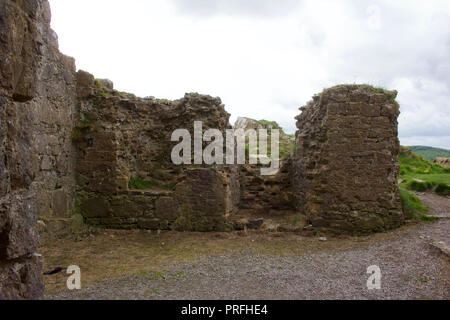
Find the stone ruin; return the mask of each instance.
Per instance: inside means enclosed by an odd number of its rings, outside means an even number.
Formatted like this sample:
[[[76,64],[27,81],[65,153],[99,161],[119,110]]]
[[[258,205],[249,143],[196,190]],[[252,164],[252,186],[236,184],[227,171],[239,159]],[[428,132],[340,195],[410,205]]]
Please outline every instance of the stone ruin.
[[[397,91],[390,92],[366,86],[344,85],[326,90],[301,109],[302,113],[297,118],[296,150],[294,160],[294,190],[298,210],[306,213],[308,220],[314,227],[338,232],[363,233],[388,230],[401,225],[404,219],[401,204],[397,179],[399,171],[398,158],[399,151],[398,128],[399,105],[395,101]]]
[[[182,231],[229,231],[235,228],[252,227],[252,219],[241,225],[232,218],[254,214],[276,215],[280,212],[288,212],[305,217],[305,223],[320,231],[356,234],[387,230],[402,225],[403,219],[397,183],[399,142],[397,136],[398,105],[395,101],[396,93],[365,86],[340,86],[326,90],[306,106],[298,117],[295,152],[284,157],[280,171],[276,176],[263,177],[259,175],[259,166],[215,165],[175,166],[170,159],[171,149],[176,143],[170,141],[172,131],[179,128],[192,129],[194,121],[203,121],[204,129],[215,128],[223,131],[230,127],[229,116],[219,98],[189,93],[182,99],[175,101],[141,98],[114,90],[112,81],[96,79],[85,71],[76,71],[75,60],[59,53],[57,36],[50,28],[50,8],[47,0],[0,0],[0,154],[0,299],[32,299],[42,297],[41,257],[38,253],[40,227],[43,238],[64,232],[77,220],[94,226],[125,229],[172,229]]]
[[[111,87],[104,86],[90,74],[80,71],[78,77],[79,106],[76,124],[74,128],[72,139],[76,148],[76,160],[77,200],[86,223],[96,226],[124,229],[168,229],[173,227],[178,230],[189,231],[224,231],[229,229],[225,220],[225,215],[232,212],[238,200],[236,171],[226,166],[219,167],[197,166],[177,166],[171,162],[171,150],[177,144],[171,141],[172,132],[180,128],[190,129],[192,135],[194,121],[202,121],[205,128],[217,128],[223,132],[229,127],[228,120],[230,116],[225,110],[220,99],[196,94],[187,94],[183,99],[176,101],[159,100],[152,98],[141,99],[131,95],[117,92]]]
[[[450,158],[438,157],[433,161],[433,162],[442,166],[446,167],[450,167]]]

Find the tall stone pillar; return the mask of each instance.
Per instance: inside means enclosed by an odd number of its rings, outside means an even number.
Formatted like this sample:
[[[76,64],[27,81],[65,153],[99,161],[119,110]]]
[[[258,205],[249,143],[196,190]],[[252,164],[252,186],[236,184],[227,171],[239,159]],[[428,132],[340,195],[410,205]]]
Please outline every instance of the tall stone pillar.
[[[318,229],[340,233],[361,234],[387,230],[401,225],[404,220],[397,181],[399,145],[397,120],[399,113],[399,106],[395,99],[398,92],[379,89],[364,85],[342,85],[324,91],[301,109],[302,113],[297,117],[297,121],[294,188],[298,210],[304,212],[313,226]]]

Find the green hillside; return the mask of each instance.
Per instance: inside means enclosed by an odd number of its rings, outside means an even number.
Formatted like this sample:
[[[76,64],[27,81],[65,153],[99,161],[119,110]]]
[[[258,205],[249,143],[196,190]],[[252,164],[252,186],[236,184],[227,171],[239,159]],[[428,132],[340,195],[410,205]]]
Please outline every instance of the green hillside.
[[[400,187],[411,190],[420,191],[428,191],[426,190],[434,191],[441,195],[446,195],[450,194],[450,168],[445,168],[437,164],[431,162],[425,159],[420,155],[414,153],[411,148],[405,147],[401,147],[400,158],[399,156],[400,172],[400,177],[402,180]]]
[[[411,148],[405,147],[401,147],[399,160],[400,170],[400,194],[401,194],[403,210],[408,213],[410,217],[426,220],[433,219],[426,215],[428,209],[424,207],[416,196],[408,191],[433,191],[438,194],[445,196],[450,194],[450,168],[445,168],[439,165],[433,163],[425,159],[420,155],[414,153]]]
[[[431,147],[421,146],[413,146],[409,148],[411,148],[413,152],[420,155],[425,159],[431,161],[433,161],[438,157],[450,158],[450,150],[443,149]]]

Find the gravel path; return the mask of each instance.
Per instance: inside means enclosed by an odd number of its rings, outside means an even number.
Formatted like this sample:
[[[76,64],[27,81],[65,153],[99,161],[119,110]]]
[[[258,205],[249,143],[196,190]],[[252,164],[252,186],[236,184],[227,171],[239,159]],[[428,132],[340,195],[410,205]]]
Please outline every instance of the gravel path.
[[[219,256],[215,255],[205,256],[192,262],[170,266],[160,273],[143,275],[105,282],[83,290],[62,293],[47,299],[112,299],[174,299],[178,300],[189,299],[197,300],[210,299],[247,299],[251,300],[268,299],[296,300],[305,299],[450,299],[450,258],[429,244],[434,241],[442,241],[450,245],[450,219],[442,219],[438,221],[395,231],[386,239],[382,237],[369,237],[356,247],[337,252],[318,252],[299,255],[288,255],[280,256],[255,254],[255,252],[234,252]],[[368,279],[367,268],[372,265],[380,266],[382,274],[381,290],[368,290],[366,285]],[[431,210],[439,211],[450,203],[444,202],[436,202],[439,207]],[[427,195],[420,195],[422,200]]]
[[[450,196],[440,196],[429,192],[425,193],[415,192],[415,193],[419,198],[423,205],[429,208],[429,214],[435,216],[445,218],[450,218]]]

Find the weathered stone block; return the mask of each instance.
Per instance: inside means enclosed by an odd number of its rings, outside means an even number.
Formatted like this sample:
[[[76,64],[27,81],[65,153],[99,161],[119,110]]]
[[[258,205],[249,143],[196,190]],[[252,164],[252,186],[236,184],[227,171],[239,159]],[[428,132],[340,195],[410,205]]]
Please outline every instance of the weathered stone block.
[[[179,215],[179,208],[178,204],[173,198],[167,197],[162,197],[157,200],[156,199],[155,205],[156,209],[155,212],[155,216],[160,219],[165,219],[169,221],[175,221],[176,219]]]
[[[137,224],[138,222],[138,227],[142,229],[146,229],[151,230],[160,229],[161,224],[161,220],[157,218],[139,218]]]
[[[110,216],[111,211],[109,202],[106,199],[102,198],[90,198],[92,199],[88,199],[82,200],[81,207],[82,212],[83,216],[90,218],[106,217]]]
[[[294,177],[298,210],[306,213],[309,220],[317,228],[335,232],[366,233],[385,230],[400,226],[404,219],[398,194],[397,176],[398,148],[397,125],[398,105],[394,100],[396,93],[364,86],[351,85],[337,87],[326,90],[320,95],[320,99],[315,99],[302,109],[302,114],[296,118],[299,130],[297,134]]]
[[[80,98],[87,97],[94,94],[94,83],[95,79],[93,75],[89,73],[82,70],[79,70],[77,74],[77,94]]]
[[[31,19],[27,16],[36,16],[39,2],[33,1],[23,1],[18,5],[13,1],[4,1],[0,1],[0,10],[1,14],[0,25],[0,86],[6,89],[15,100],[21,102],[29,101],[35,96],[37,81],[39,54],[39,47],[38,43],[42,36]]]
[[[31,299],[35,299],[43,296],[44,292],[44,286],[41,279],[42,269],[42,257],[38,255],[34,254],[30,259],[23,260],[0,262],[0,300],[10,300]]]
[[[68,200],[67,193],[62,189],[58,190],[54,190],[52,197],[52,202],[53,214],[58,217],[66,217],[68,212]]]
[[[98,81],[102,88],[109,90],[113,90],[114,89],[114,85],[112,81],[108,79],[98,79],[95,81]]]
[[[37,213],[36,202],[34,196],[31,192],[26,192],[11,197],[0,206],[4,208],[0,210],[0,225],[4,224],[0,231],[0,259],[12,260],[33,254],[39,246],[39,237],[37,227]]]
[[[231,225],[225,220],[226,208],[226,191],[223,180],[216,170],[212,168],[204,169],[190,169],[186,171],[186,181],[178,185],[176,189],[175,196],[179,206],[180,214],[174,224],[175,229],[181,231],[199,231],[203,232],[210,231],[225,231],[229,230]]]

